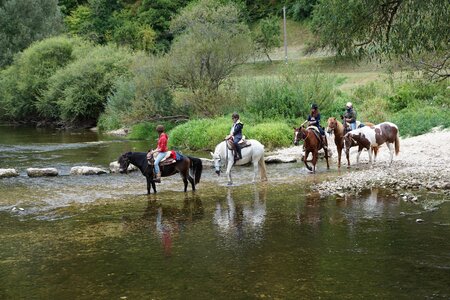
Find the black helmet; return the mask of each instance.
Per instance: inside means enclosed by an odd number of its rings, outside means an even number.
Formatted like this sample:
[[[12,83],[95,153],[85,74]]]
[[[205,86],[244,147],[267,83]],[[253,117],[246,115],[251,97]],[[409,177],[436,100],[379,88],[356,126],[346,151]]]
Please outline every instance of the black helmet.
[[[311,109],[318,109],[318,105],[314,103],[311,105]]]

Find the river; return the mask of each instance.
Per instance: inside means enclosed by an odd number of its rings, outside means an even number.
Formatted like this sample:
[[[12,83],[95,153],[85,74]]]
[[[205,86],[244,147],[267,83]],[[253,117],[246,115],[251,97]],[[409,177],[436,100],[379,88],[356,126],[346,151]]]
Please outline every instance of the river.
[[[343,198],[321,198],[309,189],[311,183],[323,181],[340,175],[333,160],[330,172],[320,165],[317,175],[308,174],[301,163],[267,165],[269,183],[251,184],[252,167],[236,167],[233,171],[235,185],[228,187],[224,176],[217,177],[212,169],[205,168],[196,192],[183,193],[183,183],[177,174],[157,185],[158,194],[146,195],[146,180],[140,173],[81,176],[69,175],[71,167],[79,165],[97,166],[105,169],[124,151],[146,151],[153,142],[124,140],[87,131],[61,131],[0,126],[0,168],[17,168],[20,177],[0,179],[0,299],[253,299],[258,298],[281,299],[395,299],[448,299],[450,295],[450,204],[444,195],[420,191],[420,203],[404,202],[398,191],[374,190]],[[28,167],[56,167],[60,173],[58,177],[30,178],[25,174]],[[208,153],[189,153],[198,157],[207,157]]]

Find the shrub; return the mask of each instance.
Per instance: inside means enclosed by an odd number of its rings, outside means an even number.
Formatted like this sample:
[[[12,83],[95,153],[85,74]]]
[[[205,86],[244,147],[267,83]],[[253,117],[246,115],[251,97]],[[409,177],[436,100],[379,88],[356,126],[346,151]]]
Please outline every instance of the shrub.
[[[77,48],[83,48],[90,47],[79,39],[60,36],[60,37],[49,38],[35,43],[18,56],[12,65],[2,73],[2,82],[0,85],[1,94],[5,95],[2,102],[2,106],[7,107],[8,114],[13,118],[27,121],[45,118],[54,118],[58,116],[54,105],[47,105],[47,103],[41,101],[41,96],[46,89],[49,83],[49,78],[57,71],[63,68],[76,59],[80,52]]]
[[[241,80],[239,87],[239,93],[241,98],[247,99],[246,110],[250,113],[265,118],[278,119],[276,118],[291,119],[301,117],[306,118],[310,111],[310,104],[317,103],[322,113],[327,113],[334,107],[337,94],[337,78],[321,74],[317,72],[303,75],[291,74],[288,69],[283,78],[268,78],[252,80]]]
[[[426,133],[435,127],[441,126],[446,127],[450,127],[450,118],[448,117],[450,114],[450,109],[448,108],[443,109],[439,107],[435,107],[427,106],[424,107],[420,106],[416,106],[412,107],[409,107],[394,114],[392,118],[392,122],[398,125],[399,129],[400,135],[405,136],[414,136]]]
[[[49,105],[57,105],[60,112],[60,118],[69,123],[87,122],[91,123],[95,123],[106,104],[107,96],[110,92],[113,84],[117,78],[127,73],[130,60],[130,54],[124,50],[119,49],[109,46],[104,47],[97,47],[92,50],[89,56],[84,57],[74,62],[58,72],[48,81],[52,82],[42,99]]]
[[[176,147],[193,150],[213,150],[218,143],[220,143],[229,132],[231,125],[231,118],[228,116],[215,119],[200,119],[192,120],[182,125],[175,127],[171,132],[169,143],[171,147]],[[258,124],[250,124],[245,122],[246,118],[241,116],[241,119],[244,120],[244,126],[243,133],[247,139],[257,139],[268,149],[279,147],[287,146],[291,143],[292,131],[286,123],[280,122],[275,122],[271,121]]]

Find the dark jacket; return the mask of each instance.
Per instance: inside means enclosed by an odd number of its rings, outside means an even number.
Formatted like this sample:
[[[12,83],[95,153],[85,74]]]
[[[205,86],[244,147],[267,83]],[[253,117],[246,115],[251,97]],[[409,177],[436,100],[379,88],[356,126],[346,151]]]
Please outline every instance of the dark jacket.
[[[232,130],[232,134],[234,138],[234,142],[237,142],[241,140],[242,138],[242,131],[244,124],[239,120],[234,124],[233,125]]]
[[[347,109],[344,115],[344,118],[346,119],[350,119],[352,120],[348,122],[350,123],[352,123],[356,122],[356,115],[357,115],[355,110],[352,107],[351,109]]]

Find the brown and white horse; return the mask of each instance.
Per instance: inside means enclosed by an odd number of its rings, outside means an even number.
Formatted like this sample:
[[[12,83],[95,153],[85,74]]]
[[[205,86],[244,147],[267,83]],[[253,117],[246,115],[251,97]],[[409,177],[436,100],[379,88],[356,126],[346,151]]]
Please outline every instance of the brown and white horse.
[[[338,168],[340,168],[341,164],[341,160],[342,150],[344,147],[344,141],[345,129],[343,124],[338,120],[334,117],[330,117],[327,122],[327,133],[332,134],[330,133],[334,133],[334,140],[336,145],[338,156]],[[350,161],[348,152],[346,150],[347,165],[348,169],[350,166]],[[374,124],[369,122],[365,122],[364,125],[367,126],[374,126]],[[347,148],[349,149],[350,147],[357,146],[356,142],[354,142]],[[375,156],[379,148],[374,148]]]
[[[344,145],[346,150],[347,156],[350,147],[353,142],[357,143],[359,147],[357,157],[357,163],[359,163],[359,157],[362,149],[367,149],[369,153],[369,161],[371,167],[372,165],[372,152],[376,146],[378,147],[385,143],[389,149],[390,153],[390,160],[389,165],[391,165],[393,160],[393,143],[395,146],[395,154],[397,155],[400,149],[399,134],[398,128],[395,124],[388,122],[384,122],[373,126],[366,126],[352,131],[348,133],[344,136]],[[376,161],[376,151],[375,153],[374,162]]]
[[[305,129],[302,125],[298,128],[294,128],[294,145],[298,145],[300,139],[304,141],[304,145],[305,151],[303,159],[305,165],[309,171],[315,173],[315,169],[318,158],[318,151],[322,148],[322,144],[320,140],[320,133],[316,134],[313,129],[309,128]],[[307,162],[307,158],[310,152],[313,156],[312,161],[313,167],[309,166]],[[327,165],[327,169],[329,169],[328,152],[326,146],[324,149],[325,157]]]

